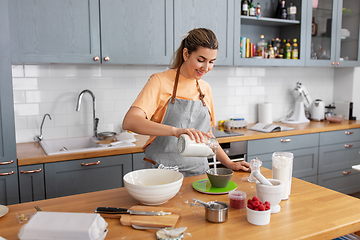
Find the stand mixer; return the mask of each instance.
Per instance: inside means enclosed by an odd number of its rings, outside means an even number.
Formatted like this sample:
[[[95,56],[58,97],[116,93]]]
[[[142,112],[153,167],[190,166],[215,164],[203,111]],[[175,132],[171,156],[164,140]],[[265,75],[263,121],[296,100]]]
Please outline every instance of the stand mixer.
[[[312,101],[306,88],[299,82],[298,81],[295,88],[292,92],[292,94],[296,100],[294,109],[291,116],[281,121],[284,123],[290,123],[295,124],[306,123],[310,121],[310,120],[306,118],[305,114],[305,110],[304,106],[309,107],[310,106]]]

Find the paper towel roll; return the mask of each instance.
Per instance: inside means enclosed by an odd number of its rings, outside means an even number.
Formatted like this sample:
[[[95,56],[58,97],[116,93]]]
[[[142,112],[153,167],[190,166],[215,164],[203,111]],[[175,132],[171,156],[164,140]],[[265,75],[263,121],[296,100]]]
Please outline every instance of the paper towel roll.
[[[258,122],[267,124],[271,124],[273,123],[272,116],[272,104],[270,103],[261,103],[259,104],[258,105]]]

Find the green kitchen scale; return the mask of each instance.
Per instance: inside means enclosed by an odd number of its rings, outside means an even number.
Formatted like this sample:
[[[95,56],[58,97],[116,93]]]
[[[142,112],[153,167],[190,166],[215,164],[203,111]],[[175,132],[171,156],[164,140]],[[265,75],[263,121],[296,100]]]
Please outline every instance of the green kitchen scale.
[[[208,179],[201,179],[196,181],[192,184],[192,185],[195,190],[202,193],[209,194],[226,194],[230,192],[231,191],[236,190],[237,186],[236,182],[230,181],[226,187],[222,188],[217,188],[213,187]]]

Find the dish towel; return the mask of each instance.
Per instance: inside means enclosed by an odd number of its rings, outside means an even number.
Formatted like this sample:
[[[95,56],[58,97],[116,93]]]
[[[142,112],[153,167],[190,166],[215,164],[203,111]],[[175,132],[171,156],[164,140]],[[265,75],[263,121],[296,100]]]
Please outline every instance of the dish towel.
[[[42,211],[36,213],[19,231],[18,236],[20,240],[41,240],[45,239],[49,240],[53,239],[62,240],[76,240],[80,239],[87,240],[103,240],[107,233],[107,222],[97,213],[77,213],[55,212],[46,212]]]

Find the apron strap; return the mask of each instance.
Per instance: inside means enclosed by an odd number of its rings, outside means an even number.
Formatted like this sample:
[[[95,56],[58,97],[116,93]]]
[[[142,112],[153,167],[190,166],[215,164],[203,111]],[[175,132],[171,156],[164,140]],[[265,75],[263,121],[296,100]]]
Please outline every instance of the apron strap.
[[[171,103],[174,104],[175,102],[175,100],[177,89],[179,78],[180,73],[180,69],[181,65],[177,70],[175,79],[175,83],[174,84],[172,98]]]
[[[172,98],[171,103],[174,104],[175,102],[175,100],[178,84],[180,72],[180,69],[181,65],[177,70],[175,79],[175,83],[174,84]],[[205,95],[201,90],[200,86],[198,82],[198,80],[196,80],[196,83],[199,94],[199,98],[202,102],[203,106],[206,106],[205,99],[204,101]]]

